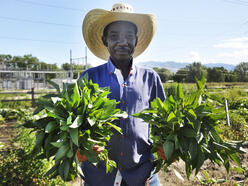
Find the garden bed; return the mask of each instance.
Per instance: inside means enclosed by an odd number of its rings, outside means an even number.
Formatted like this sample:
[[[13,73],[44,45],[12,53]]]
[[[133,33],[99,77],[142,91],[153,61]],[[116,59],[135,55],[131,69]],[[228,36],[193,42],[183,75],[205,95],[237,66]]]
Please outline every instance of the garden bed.
[[[160,180],[161,182],[161,186],[176,186],[181,185],[185,186],[200,185],[216,185],[226,186],[233,185],[237,184],[244,185],[248,184],[248,153],[245,154],[241,156],[241,164],[243,168],[247,171],[242,173],[233,167],[237,166],[233,163],[231,163],[231,170],[228,174],[224,166],[219,166],[216,164],[211,163],[210,161],[206,161],[203,165],[198,174],[198,176],[195,176],[194,173],[191,175],[189,180],[187,179],[185,169],[185,165],[183,161],[181,160],[174,163],[170,166],[167,173],[165,173],[161,171],[159,173]],[[183,180],[178,177],[175,173],[174,170],[175,170],[180,173],[181,177],[182,175]],[[200,181],[200,177],[202,177],[202,182]],[[248,148],[244,149],[248,152]],[[205,171],[205,176],[204,174]],[[219,182],[221,183],[216,183]]]

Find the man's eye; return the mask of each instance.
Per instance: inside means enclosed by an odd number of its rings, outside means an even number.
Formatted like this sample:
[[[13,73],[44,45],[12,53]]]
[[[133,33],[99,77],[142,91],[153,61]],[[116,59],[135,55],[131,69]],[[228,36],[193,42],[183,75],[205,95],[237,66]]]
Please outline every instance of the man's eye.
[[[128,34],[126,37],[129,39],[133,39],[134,37],[134,35],[132,34]]]
[[[117,34],[112,34],[110,35],[111,39],[116,39],[118,37]]]

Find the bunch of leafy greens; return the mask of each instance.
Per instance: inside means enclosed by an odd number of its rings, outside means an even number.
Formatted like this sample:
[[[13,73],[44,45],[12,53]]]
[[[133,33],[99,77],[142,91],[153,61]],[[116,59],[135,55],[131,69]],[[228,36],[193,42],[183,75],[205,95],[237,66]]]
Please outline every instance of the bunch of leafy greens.
[[[105,161],[106,167],[106,172],[111,171],[116,165],[116,163],[108,158],[108,152],[106,148],[98,154],[93,151],[92,146],[95,144],[104,148],[115,130],[121,133],[121,129],[112,123],[112,122],[120,117],[126,117],[126,113],[122,112],[120,109],[116,109],[117,101],[108,99],[107,96],[110,93],[108,88],[99,88],[98,85],[93,83],[84,77],[79,79],[76,83],[64,84],[62,91],[56,83],[50,82],[56,89],[58,93],[42,96],[44,97],[37,102],[37,107],[33,114],[36,115],[42,111],[46,114],[41,118],[34,121],[28,121],[22,125],[25,127],[32,128],[36,133],[36,143],[33,150],[33,154],[42,154],[38,157],[48,159],[52,157],[55,161],[54,166],[48,171],[46,175],[53,174],[52,177],[60,175],[63,180],[73,180],[77,172],[77,166],[79,162],[76,157],[77,150],[80,149],[80,154],[85,155],[88,161],[95,165],[100,161]]]
[[[157,157],[157,163],[156,170],[159,171],[163,166],[166,170],[175,160],[182,159],[185,163],[187,177],[189,178],[193,170],[196,169],[196,175],[203,164],[205,160],[209,159],[219,165],[222,163],[228,172],[230,167],[229,162],[232,160],[240,165],[239,153],[244,153],[240,147],[242,142],[236,142],[232,141],[226,142],[219,136],[220,132],[218,121],[224,118],[225,114],[223,106],[220,102],[220,100],[215,100],[204,90],[205,78],[202,76],[201,80],[196,80],[197,90],[189,95],[184,94],[179,83],[177,87],[177,92],[175,96],[170,96],[163,102],[158,98],[152,101],[151,108],[143,110],[139,113],[134,114],[134,116],[141,118],[151,125],[151,137],[153,141],[153,151]],[[165,154],[165,160],[163,160],[154,152],[157,152],[159,146],[162,146]]]

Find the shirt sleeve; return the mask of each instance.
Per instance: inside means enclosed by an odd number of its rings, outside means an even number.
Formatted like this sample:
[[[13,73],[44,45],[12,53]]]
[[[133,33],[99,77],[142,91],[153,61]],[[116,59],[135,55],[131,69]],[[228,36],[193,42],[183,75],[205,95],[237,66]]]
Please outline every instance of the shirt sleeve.
[[[151,98],[150,101],[152,101],[156,98],[158,97],[162,100],[160,101],[164,101],[166,98],[163,85],[160,78],[158,74],[154,71],[154,82],[152,90]]]

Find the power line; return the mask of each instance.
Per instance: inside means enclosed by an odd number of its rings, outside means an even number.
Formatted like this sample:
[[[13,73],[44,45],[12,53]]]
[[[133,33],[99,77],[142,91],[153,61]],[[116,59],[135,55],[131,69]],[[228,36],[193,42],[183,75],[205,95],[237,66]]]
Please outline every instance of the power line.
[[[44,6],[52,8],[55,8],[68,10],[80,12],[83,12],[81,11],[83,10],[74,8],[59,6],[53,5],[42,3],[35,2],[31,1],[23,0],[14,0],[22,3],[23,3],[39,6]]]
[[[68,27],[80,27],[82,26],[76,25],[63,24],[57,23],[53,23],[49,22],[39,21],[24,19],[10,17],[0,16],[0,19],[8,20],[12,21],[25,22],[31,23],[44,24],[59,26]]]
[[[73,42],[61,41],[45,40],[41,40],[26,38],[9,37],[6,37],[0,36],[0,40],[1,39],[18,40],[29,41],[37,42],[52,43],[64,44],[68,44],[79,45],[80,43],[80,45],[83,43],[79,42]]]

